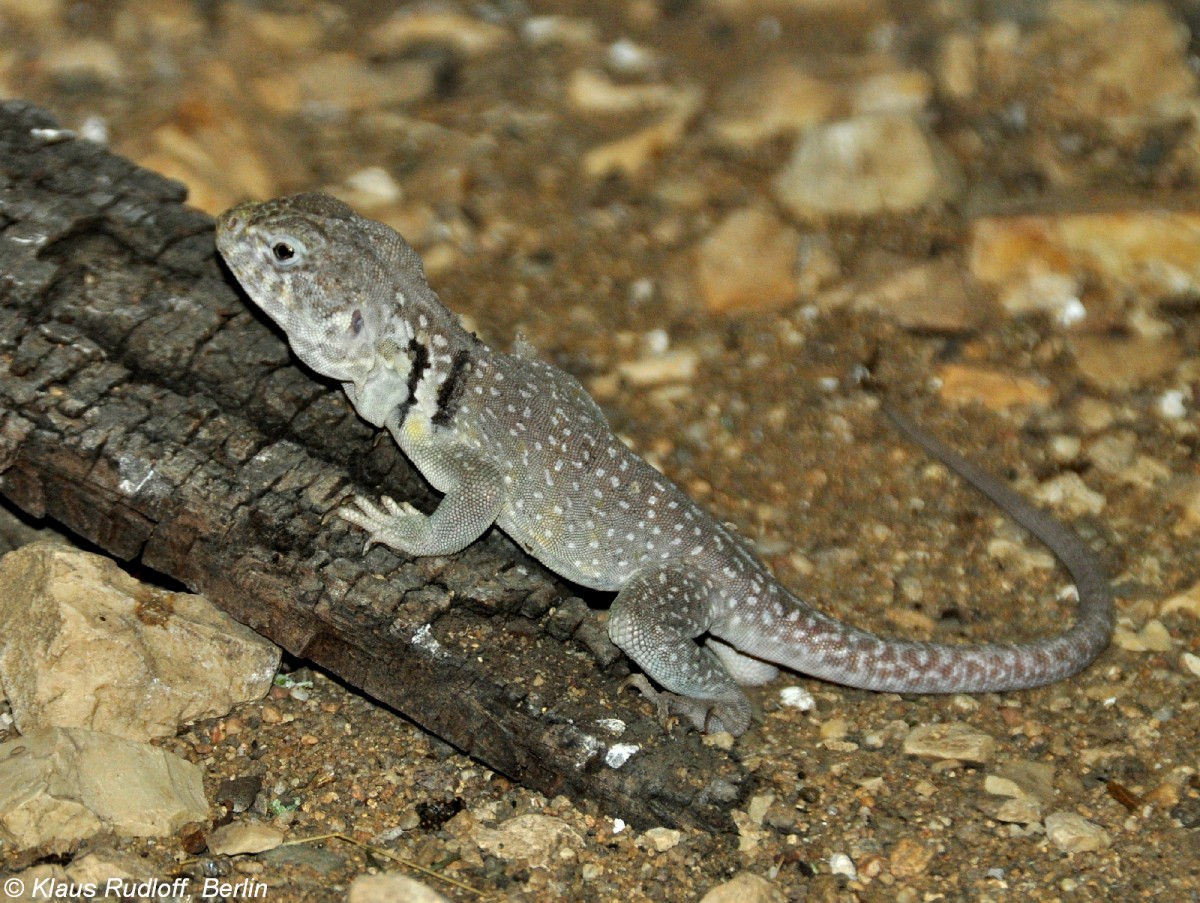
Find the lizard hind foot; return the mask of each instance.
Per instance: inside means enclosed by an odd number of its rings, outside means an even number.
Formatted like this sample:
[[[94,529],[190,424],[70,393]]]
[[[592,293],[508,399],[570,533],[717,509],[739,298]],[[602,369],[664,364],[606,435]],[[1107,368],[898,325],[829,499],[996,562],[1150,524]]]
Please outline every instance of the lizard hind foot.
[[[690,697],[654,688],[644,674],[634,674],[624,680],[620,689],[635,688],[655,706],[657,718],[666,730],[670,729],[678,718],[685,718],[699,733],[710,734],[726,731],[735,737],[744,733],[751,721],[751,709],[748,699],[739,691],[733,696],[723,699],[704,699]]]

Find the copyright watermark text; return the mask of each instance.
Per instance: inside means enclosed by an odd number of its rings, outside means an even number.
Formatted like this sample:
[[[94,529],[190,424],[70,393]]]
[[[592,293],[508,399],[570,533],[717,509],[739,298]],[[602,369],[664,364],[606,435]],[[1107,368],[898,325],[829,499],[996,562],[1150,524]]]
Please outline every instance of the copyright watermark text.
[[[268,885],[251,879],[243,879],[235,882],[216,878],[197,880],[187,877],[136,881],[114,878],[98,883],[71,882],[50,876],[33,878],[11,877],[4,879],[3,888],[7,898],[21,897],[38,900],[67,900],[112,898],[116,899],[179,898],[191,893],[202,899],[218,898],[233,899],[266,899]]]

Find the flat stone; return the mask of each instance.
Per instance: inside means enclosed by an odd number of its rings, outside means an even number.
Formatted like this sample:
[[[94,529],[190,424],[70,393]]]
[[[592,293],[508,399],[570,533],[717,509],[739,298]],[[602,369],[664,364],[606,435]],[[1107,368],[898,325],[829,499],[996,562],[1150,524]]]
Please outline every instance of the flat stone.
[[[637,113],[674,106],[679,102],[679,89],[660,83],[638,84],[627,84],[615,82],[602,72],[587,67],[573,70],[567,81],[566,94],[568,102],[573,109],[583,113],[616,114],[626,114]]]
[[[996,291],[1003,308],[1014,314],[1040,310],[1071,323],[1083,316],[1093,318],[1082,300],[1084,286],[1099,287],[1113,299],[1131,294],[1158,297],[1200,292],[1200,212],[1153,209],[1101,213],[1077,212],[981,217],[971,223],[968,258],[971,275]]]
[[[165,836],[189,822],[208,819],[200,768],[160,748],[99,732],[75,728],[54,728],[31,733],[0,745],[0,838],[19,849],[69,849],[78,841],[108,829],[122,836]]]
[[[903,749],[905,754],[927,758],[984,763],[991,760],[995,752],[996,742],[992,736],[960,721],[943,723],[917,726],[904,738]]]
[[[1183,359],[1183,347],[1174,339],[1145,338],[1136,336],[1082,335],[1072,337],[1071,344],[1078,368],[1087,381],[1099,389],[1118,391],[1133,389],[1170,375]]]
[[[67,873],[70,880],[76,884],[91,884],[102,885],[109,880],[114,878],[124,882],[137,882],[161,876],[155,874],[139,856],[112,849],[105,849],[99,851],[85,854],[74,859],[67,868]]]
[[[1170,652],[1175,645],[1167,628],[1158,619],[1151,619],[1142,626],[1139,630],[1135,631],[1119,626],[1114,630],[1113,641],[1118,647],[1127,651],[1140,652]]]
[[[136,740],[174,735],[185,722],[224,715],[238,703],[260,698],[269,690],[279,661],[279,649],[215,608],[201,596],[163,591],[137,582],[108,558],[49,543],[34,543],[0,558],[0,660],[0,675],[12,705],[14,721],[22,734],[52,726],[85,727]]]
[[[303,102],[341,111],[357,112],[412,103],[433,94],[436,81],[435,62],[427,60],[406,61],[380,65],[369,65],[350,53],[335,52],[322,55],[298,68],[289,76],[298,84]]]
[[[816,217],[842,214],[867,215],[884,211],[905,211],[956,198],[965,184],[957,164],[939,141],[912,116],[897,114],[866,115],[812,127],[799,138],[790,160],[773,182],[779,200],[800,217]]]
[[[956,405],[976,403],[995,411],[1027,407],[1049,407],[1056,397],[1053,388],[1031,378],[1019,376],[984,367],[960,364],[945,364],[937,367],[937,375],[940,381],[940,395],[943,401]]]
[[[989,310],[989,303],[968,285],[960,266],[955,260],[939,260],[923,263],[894,267],[878,276],[824,293],[818,299],[818,307],[847,306],[853,309],[874,311],[890,318],[906,329],[947,333],[956,333],[970,330],[981,323]]]
[[[256,822],[240,822],[228,824],[214,830],[208,835],[207,844],[210,851],[217,855],[232,855],[260,853],[280,846],[285,836],[283,832],[273,826]]]
[[[712,888],[701,898],[700,903],[784,903],[788,898],[783,891],[761,876],[748,872],[741,872],[729,880]]]
[[[683,835],[680,830],[663,827],[655,827],[648,830],[641,835],[641,840],[645,846],[659,853],[664,853],[674,848],[681,842]]]
[[[932,861],[936,851],[935,847],[928,843],[924,843],[911,838],[902,838],[896,844],[889,856],[889,869],[892,875],[898,878],[907,878],[916,876],[924,873]]]
[[[996,777],[1004,781],[1010,782],[1017,792],[1008,795],[1034,798],[1048,804],[1053,802],[1056,796],[1054,785],[1056,771],[1055,766],[1049,763],[1024,760],[1011,760],[996,767]]]
[[[1108,848],[1112,843],[1111,837],[1105,829],[1075,812],[1057,811],[1046,816],[1045,825],[1047,838],[1062,851],[1070,853],[1095,851]]]
[[[1165,615],[1175,612],[1184,612],[1200,620],[1200,581],[1193,584],[1181,592],[1165,600],[1160,607],[1160,613]]]
[[[418,46],[430,44],[448,46],[463,56],[474,57],[496,50],[514,38],[514,34],[504,27],[456,11],[430,6],[418,6],[413,9],[400,11],[387,20],[374,26],[370,32],[370,52],[377,54],[400,55]]]
[[[800,234],[769,211],[758,208],[745,208],[729,213],[696,249],[695,281],[699,292],[709,310],[721,312],[778,308],[796,300],[798,292],[795,272],[799,250]]]
[[[561,819],[546,815],[531,813],[510,818],[494,829],[479,829],[475,835],[475,840],[484,851],[506,860],[526,860],[531,867],[548,867],[558,852],[564,848],[579,849],[584,845],[584,839],[575,829]]]
[[[819,78],[800,66],[789,63],[779,63],[752,72],[730,85],[716,101],[718,111],[708,127],[721,142],[738,147],[751,147],[761,142],[784,135],[794,134],[806,128],[833,118],[844,101],[844,91],[826,79]]]
[[[990,814],[997,820],[1005,823],[1029,825],[1042,821],[1042,805],[1040,801],[1034,798],[1012,798],[1002,801]]]
[[[259,146],[260,136],[245,122],[241,113],[232,107],[198,98],[179,115],[179,121],[164,123],[151,133],[145,150],[137,155],[136,163],[188,185],[190,204],[215,215],[239,200],[249,197],[269,197],[277,194],[277,176],[285,176],[294,158],[282,151],[268,154]],[[230,71],[219,77],[236,78]]]
[[[694,379],[699,360],[697,352],[691,349],[678,349],[649,354],[636,359],[620,363],[617,368],[617,372],[621,379],[633,386],[644,387],[656,386],[673,383],[689,383]]]
[[[699,110],[703,95],[699,88],[688,86],[674,91],[674,105],[658,121],[631,134],[593,148],[583,155],[582,170],[589,178],[598,179],[618,174],[633,177],[680,142],[691,119]]]
[[[386,872],[379,874],[362,874],[355,878],[350,887],[348,894],[348,903],[395,903],[399,901],[406,903],[448,903],[447,898],[420,882],[396,872]]]
[[[1091,489],[1076,472],[1066,472],[1040,483],[1031,494],[1034,499],[1040,503],[1073,516],[1096,515],[1103,511],[1106,506],[1106,498],[1101,494]]]
[[[1054,101],[1076,116],[1095,120],[1120,131],[1144,128],[1157,121],[1175,116],[1195,95],[1197,80],[1187,58],[1191,36],[1187,26],[1165,3],[1147,2],[1127,4],[1084,0],[1058,0],[1046,4],[1049,24],[1024,52],[1045,53],[1047,68],[1053,68]]]

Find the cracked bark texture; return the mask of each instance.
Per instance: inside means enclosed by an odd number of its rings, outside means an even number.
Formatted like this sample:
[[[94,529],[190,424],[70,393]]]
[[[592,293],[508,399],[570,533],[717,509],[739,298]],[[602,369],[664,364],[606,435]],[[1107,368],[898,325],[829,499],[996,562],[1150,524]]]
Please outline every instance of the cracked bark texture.
[[[591,610],[495,530],[456,557],[407,559],[381,547],[362,555],[363,536],[331,514],[352,491],[406,498],[428,511],[437,500],[394,445],[354,415],[341,391],[298,367],[278,334],[253,311],[216,260],[210,217],[185,206],[185,188],[61,131],[50,115],[22,102],[0,103],[0,493],[33,517],[52,519],[113,554],[171,576],[293,653],[334,673],[500,773],[549,795],[594,799],[602,811],[641,826],[660,824],[729,829],[728,809],[746,797],[752,779],[731,756],[701,744],[696,735],[669,736],[648,716],[643,701],[617,691],[625,665]],[[614,742],[637,744],[641,749],[619,770],[604,762]],[[629,727],[618,738],[598,722],[621,718]]]

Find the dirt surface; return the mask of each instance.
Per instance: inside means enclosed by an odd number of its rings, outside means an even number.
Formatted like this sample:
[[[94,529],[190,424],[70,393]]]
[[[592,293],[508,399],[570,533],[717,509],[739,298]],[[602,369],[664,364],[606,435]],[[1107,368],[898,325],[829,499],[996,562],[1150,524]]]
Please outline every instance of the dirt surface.
[[[124,850],[159,877],[211,874],[264,882],[273,901],[338,899],[364,870],[396,871],[395,855],[458,882],[407,872],[450,898],[694,900],[742,872],[767,879],[742,897],[799,900],[1200,899],[1200,572],[1200,473],[1194,403],[1200,335],[1200,144],[1193,5],[1060,2],[624,2],[423,7],[407,19],[370,3],[57,3],[0,1],[0,83],[147,166],[184,180],[211,213],[240,199],[322,187],[401,229],[426,256],[434,288],[488,340],[504,348],[520,331],[549,359],[583,379],[633,446],[756,545],[782,581],[818,607],[872,631],[947,640],[1023,639],[1055,630],[1073,613],[1066,580],[1033,542],[888,429],[860,378],[865,374],[945,439],[1051,507],[1100,553],[1116,587],[1122,637],[1082,676],[1039,691],[972,697],[902,697],[849,690],[788,675],[753,693],[760,720],[727,751],[751,767],[760,785],[730,834],[634,830],[586,802],[547,799],[511,784],[330,679],[299,670],[265,702],[191,729],[165,745],[204,767],[215,819],[272,821],[292,840],[340,831],[366,847],[335,839],[236,858],[189,851],[189,838],[95,840],[78,852]],[[942,157],[927,201],[904,203],[906,176],[890,172],[886,139],[863,156],[861,179],[883,186],[870,210],[832,195],[840,170],[825,160],[829,196],[802,205],[780,185],[804,136],[830,122],[857,122],[883,111],[913,120]],[[914,728],[957,721],[995,740],[986,762],[905,752]],[[785,703],[783,688],[811,693],[807,710]],[[8,853],[6,869],[37,861]]]

